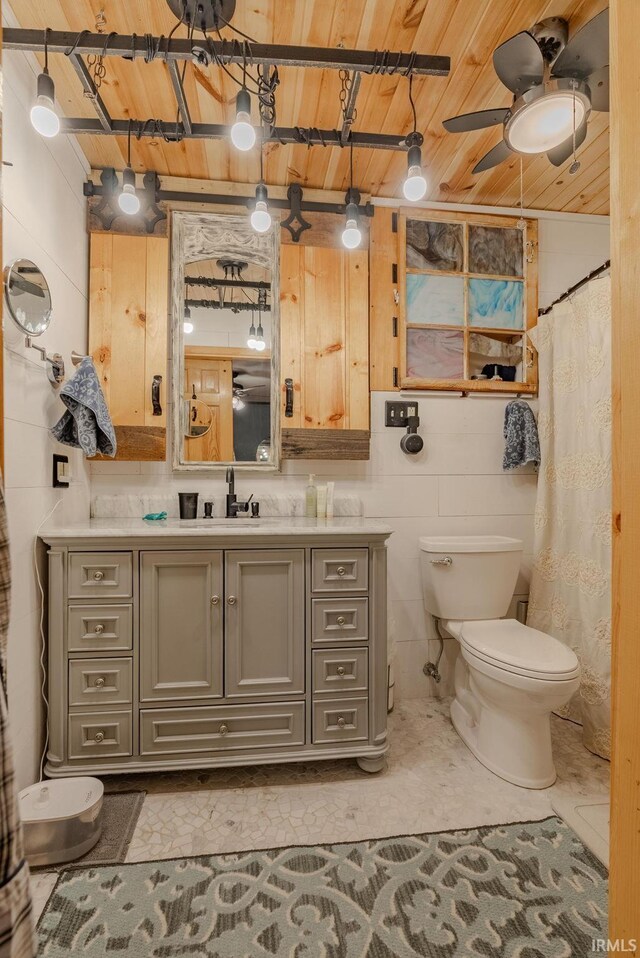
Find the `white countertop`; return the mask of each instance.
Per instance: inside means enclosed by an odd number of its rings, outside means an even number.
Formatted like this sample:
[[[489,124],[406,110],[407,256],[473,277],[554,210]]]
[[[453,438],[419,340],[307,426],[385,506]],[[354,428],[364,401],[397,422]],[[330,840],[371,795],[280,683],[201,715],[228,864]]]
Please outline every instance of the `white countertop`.
[[[114,538],[205,537],[218,536],[223,537],[316,536],[327,537],[349,535],[390,535],[393,530],[389,525],[379,520],[350,516],[327,519],[316,519],[285,517],[255,519],[247,517],[186,520],[172,519],[154,521],[126,518],[92,519],[63,525],[47,524],[40,532],[40,537],[47,542],[64,538]]]

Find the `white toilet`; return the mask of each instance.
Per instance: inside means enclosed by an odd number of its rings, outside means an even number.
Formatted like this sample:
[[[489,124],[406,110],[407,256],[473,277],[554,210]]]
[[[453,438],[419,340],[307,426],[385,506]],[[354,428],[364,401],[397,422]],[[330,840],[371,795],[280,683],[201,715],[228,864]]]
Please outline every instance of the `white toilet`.
[[[421,537],[420,542],[422,584],[426,611],[438,618],[443,629],[458,640],[461,646],[455,673],[455,698],[451,707],[451,717],[458,734],[482,764],[507,781],[528,788],[546,788],[557,778],[551,750],[550,713],[568,702],[579,686],[579,664],[574,652],[553,637],[510,619],[503,619],[512,598],[519,570],[523,544],[520,540],[498,536]]]

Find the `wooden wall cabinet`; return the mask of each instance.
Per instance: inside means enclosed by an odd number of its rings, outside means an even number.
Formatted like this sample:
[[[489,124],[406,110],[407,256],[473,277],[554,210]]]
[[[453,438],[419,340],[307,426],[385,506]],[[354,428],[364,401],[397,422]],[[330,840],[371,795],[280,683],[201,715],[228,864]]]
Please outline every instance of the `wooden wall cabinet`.
[[[108,232],[93,232],[90,238],[90,283],[89,350],[95,364],[116,433],[118,447],[116,459],[164,461],[166,455],[167,343],[169,264],[169,248],[167,237],[125,235]]]
[[[351,251],[342,248],[296,244],[281,246],[280,280],[281,290],[280,315],[281,319],[282,447],[283,458],[369,459],[369,255],[367,249]],[[293,411],[287,415],[285,379],[293,382]]]

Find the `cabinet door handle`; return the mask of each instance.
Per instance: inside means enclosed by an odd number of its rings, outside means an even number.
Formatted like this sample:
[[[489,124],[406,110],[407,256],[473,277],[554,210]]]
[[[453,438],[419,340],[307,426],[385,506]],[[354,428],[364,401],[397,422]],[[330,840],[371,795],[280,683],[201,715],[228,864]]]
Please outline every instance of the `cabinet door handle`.
[[[153,416],[162,416],[162,408],[160,400],[160,388],[162,381],[162,375],[154,375],[153,377],[151,391],[152,389],[152,398]]]
[[[211,604],[215,606],[219,604],[220,602],[220,597],[217,595],[213,595],[211,598]]]
[[[104,625],[102,624],[97,624],[94,628],[94,632],[99,635],[103,633],[104,631]]]
[[[346,624],[346,618],[341,615],[337,617],[336,621],[338,625],[342,627]]]
[[[444,556],[439,558],[430,560],[431,564],[438,565],[451,566],[453,562],[452,556]]]
[[[338,666],[337,669],[337,674],[342,677],[345,675],[346,670],[344,666]]]
[[[338,576],[343,577],[346,573],[346,568],[342,566],[339,566],[336,571],[337,571]]]
[[[96,688],[100,688],[104,687],[105,683],[105,681],[104,677],[99,677],[95,679],[94,685]]]
[[[219,734],[223,736],[224,736],[228,733],[229,729],[227,725],[223,723],[220,727],[219,730]]]
[[[93,576],[94,580],[99,581],[100,581],[104,578],[104,574],[102,571],[98,570],[94,572]]]
[[[98,744],[102,743],[104,740],[105,736],[103,731],[97,731],[94,737],[94,741]]]
[[[292,418],[294,413],[293,411],[294,399],[294,386],[293,379],[289,378],[284,379],[285,389],[285,418]]]
[[[236,597],[232,595],[228,597],[228,604],[232,606],[236,605],[237,601]]]
[[[337,720],[337,723],[338,727],[343,728],[346,726],[346,721],[344,717],[343,716],[339,716]]]

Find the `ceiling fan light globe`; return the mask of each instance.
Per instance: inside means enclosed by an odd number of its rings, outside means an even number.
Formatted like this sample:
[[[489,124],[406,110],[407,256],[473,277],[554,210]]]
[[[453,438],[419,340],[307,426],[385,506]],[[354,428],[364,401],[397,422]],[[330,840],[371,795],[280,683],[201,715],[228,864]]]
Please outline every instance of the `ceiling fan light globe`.
[[[403,184],[403,194],[406,199],[411,202],[417,202],[425,197],[427,190],[427,181],[423,174],[420,166],[409,167],[407,176]]]
[[[505,139],[509,147],[515,152],[532,155],[548,152],[563,143],[572,136],[574,129],[578,130],[588,115],[590,103],[585,84],[563,78],[534,88],[528,91],[514,103],[513,110],[505,126]]]

